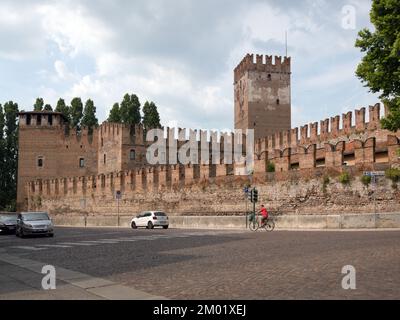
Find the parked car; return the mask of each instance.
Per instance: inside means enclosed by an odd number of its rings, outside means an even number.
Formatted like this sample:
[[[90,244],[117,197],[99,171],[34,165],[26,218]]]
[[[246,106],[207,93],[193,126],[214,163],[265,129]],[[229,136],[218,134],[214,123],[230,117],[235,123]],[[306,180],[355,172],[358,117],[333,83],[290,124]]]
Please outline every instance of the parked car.
[[[16,229],[17,219],[17,214],[15,213],[0,213],[0,233],[14,233]]]
[[[53,224],[47,212],[23,212],[17,215],[17,220],[16,235],[19,237],[23,237],[29,235],[45,235],[50,237],[54,237]]]
[[[168,217],[164,212],[160,211],[146,211],[148,212],[144,212],[133,218],[131,222],[131,226],[133,229],[137,229],[139,227],[145,227],[148,229],[152,229],[155,227],[161,227],[165,229],[168,229],[169,225],[169,221]]]

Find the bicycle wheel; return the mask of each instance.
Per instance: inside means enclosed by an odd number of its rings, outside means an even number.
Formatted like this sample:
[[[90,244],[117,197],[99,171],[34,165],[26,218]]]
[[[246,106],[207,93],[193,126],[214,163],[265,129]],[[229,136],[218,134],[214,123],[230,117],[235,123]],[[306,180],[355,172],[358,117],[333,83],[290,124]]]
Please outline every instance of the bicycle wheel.
[[[257,231],[259,229],[259,225],[258,221],[254,220],[251,223],[250,221],[249,227],[251,231]]]
[[[265,226],[266,227],[264,227],[266,231],[271,232],[275,229],[275,222],[271,220],[272,221],[268,221]]]

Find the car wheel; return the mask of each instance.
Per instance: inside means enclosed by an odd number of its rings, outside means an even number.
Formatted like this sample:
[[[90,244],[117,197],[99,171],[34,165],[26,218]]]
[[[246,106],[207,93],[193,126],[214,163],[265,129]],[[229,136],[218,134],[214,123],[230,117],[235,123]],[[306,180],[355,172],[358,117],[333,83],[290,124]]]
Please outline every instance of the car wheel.
[[[170,227],[168,226],[163,226],[163,229],[168,229]]]
[[[54,236],[54,234],[52,233],[47,236],[53,238]]]
[[[132,222],[131,225],[132,229],[137,229],[136,223],[134,222]]]
[[[147,227],[149,229],[153,229],[154,227],[154,226],[151,221],[149,221]]]

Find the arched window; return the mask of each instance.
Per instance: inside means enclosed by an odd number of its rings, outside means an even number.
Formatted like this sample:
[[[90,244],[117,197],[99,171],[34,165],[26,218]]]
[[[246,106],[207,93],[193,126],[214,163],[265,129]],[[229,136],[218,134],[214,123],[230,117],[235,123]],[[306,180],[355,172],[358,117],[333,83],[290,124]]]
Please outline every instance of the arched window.
[[[79,161],[79,166],[80,168],[84,168],[85,166],[85,159],[84,158],[80,158]]]
[[[44,166],[44,161],[43,157],[38,157],[37,160],[37,167],[39,168],[43,168]]]
[[[267,77],[268,81],[271,81],[272,79],[271,73],[270,75],[269,73]]]

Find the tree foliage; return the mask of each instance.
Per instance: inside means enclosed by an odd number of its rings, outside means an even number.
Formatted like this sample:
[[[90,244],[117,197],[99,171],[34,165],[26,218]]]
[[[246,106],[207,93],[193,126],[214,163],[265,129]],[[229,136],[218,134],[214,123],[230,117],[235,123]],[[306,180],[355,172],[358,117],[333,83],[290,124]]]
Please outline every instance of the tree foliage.
[[[16,201],[17,180],[18,144],[18,127],[17,123],[18,111],[18,104],[11,101],[4,104],[4,109],[0,107],[0,132],[1,130],[0,139],[0,209],[5,210],[15,211]]]
[[[121,122],[126,124],[133,125],[140,124],[141,122],[141,116],[140,111],[141,105],[139,99],[136,94],[131,94],[133,95],[126,94],[123,99],[123,100],[120,105]]]
[[[111,123],[120,123],[122,122],[120,110],[119,103],[115,103],[110,111],[109,116],[107,121]]]
[[[34,111],[42,111],[44,106],[44,100],[41,98],[37,98],[33,107],[34,109]]]
[[[57,103],[55,110],[57,112],[62,113],[65,118],[69,123],[71,122],[70,109],[65,103],[64,99],[60,98]]]
[[[46,104],[43,109],[45,111],[51,111],[52,113],[53,109],[52,106],[50,104]]]
[[[77,97],[75,97],[71,102],[70,112],[71,122],[71,127],[78,130],[80,129],[80,123],[83,116],[83,104],[81,98]]]
[[[98,120],[96,116],[96,108],[93,101],[94,100],[88,99],[85,104],[85,106],[81,123],[82,128],[83,127],[87,127],[89,129],[89,133],[90,135],[93,131],[93,127],[94,128],[98,126]]]
[[[146,129],[152,129],[159,128],[161,127],[160,120],[159,111],[158,113],[157,107],[154,102],[149,102],[147,100],[143,107],[143,124]]]
[[[394,131],[400,129],[400,0],[373,0],[372,9],[370,15],[371,21],[375,28],[373,32],[365,28],[359,32],[359,36],[356,42],[356,46],[365,54],[357,69],[356,74],[362,81],[374,93],[379,93],[380,97],[387,106],[390,112],[388,116],[382,120],[382,126],[387,129]]]

